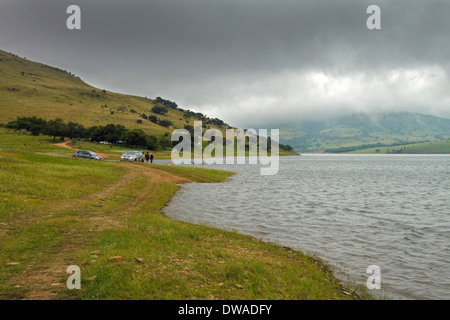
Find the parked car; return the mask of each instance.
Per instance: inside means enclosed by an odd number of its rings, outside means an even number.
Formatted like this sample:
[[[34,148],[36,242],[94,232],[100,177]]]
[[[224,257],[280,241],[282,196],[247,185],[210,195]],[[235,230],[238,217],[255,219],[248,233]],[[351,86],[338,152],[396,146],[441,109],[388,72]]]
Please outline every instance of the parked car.
[[[127,152],[123,153],[120,159],[122,161],[137,161],[144,162],[145,160],[145,156],[143,152],[141,151],[125,151]]]
[[[104,160],[102,157],[91,151],[87,150],[78,150],[73,154],[73,158],[80,158],[96,160]]]

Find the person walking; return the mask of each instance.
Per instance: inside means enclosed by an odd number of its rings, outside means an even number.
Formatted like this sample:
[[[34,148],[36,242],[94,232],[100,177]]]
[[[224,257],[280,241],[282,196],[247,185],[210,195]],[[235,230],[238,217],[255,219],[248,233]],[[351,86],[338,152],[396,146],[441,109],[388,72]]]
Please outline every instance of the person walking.
[[[147,163],[148,163],[150,158],[149,153],[148,151],[145,155],[146,164]]]
[[[153,161],[154,157],[152,153],[150,155],[150,162],[153,163]]]

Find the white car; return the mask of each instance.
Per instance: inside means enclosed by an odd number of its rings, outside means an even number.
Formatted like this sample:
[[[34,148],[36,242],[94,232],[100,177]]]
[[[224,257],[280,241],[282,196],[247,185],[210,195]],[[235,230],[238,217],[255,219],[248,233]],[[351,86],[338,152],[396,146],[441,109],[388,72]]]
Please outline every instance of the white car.
[[[137,161],[144,162],[145,160],[145,156],[143,152],[141,151],[125,151],[127,152],[123,153],[120,159],[122,161],[134,161],[139,162]]]

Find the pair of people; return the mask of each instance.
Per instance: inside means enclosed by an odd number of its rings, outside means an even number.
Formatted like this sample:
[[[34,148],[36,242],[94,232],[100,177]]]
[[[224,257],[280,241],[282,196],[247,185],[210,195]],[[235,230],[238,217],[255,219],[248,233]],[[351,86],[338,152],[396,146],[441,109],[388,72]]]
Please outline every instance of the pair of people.
[[[152,164],[153,162],[154,157],[152,153],[148,154],[150,153],[148,151],[145,155],[146,163],[150,162],[149,161],[149,159]]]

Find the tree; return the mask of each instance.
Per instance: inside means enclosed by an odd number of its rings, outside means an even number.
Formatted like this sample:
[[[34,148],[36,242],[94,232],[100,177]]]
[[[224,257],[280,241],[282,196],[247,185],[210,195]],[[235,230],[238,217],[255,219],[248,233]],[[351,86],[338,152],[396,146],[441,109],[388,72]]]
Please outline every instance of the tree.
[[[164,119],[162,120],[161,120],[157,123],[160,125],[164,127],[168,127],[174,124],[169,120]]]
[[[155,102],[163,104],[164,99],[163,99],[160,97],[156,97],[155,100]]]
[[[187,123],[184,127],[185,130],[189,131],[189,132],[191,135],[192,137],[194,134],[194,127],[192,125],[188,124]]]
[[[293,149],[290,145],[284,144],[279,144],[279,149],[290,152],[294,150]]]
[[[183,116],[186,118],[194,117],[195,116],[195,112],[189,110],[185,110],[183,113]]]
[[[103,132],[104,136],[102,140],[105,140],[109,142],[114,143],[118,141],[121,137],[123,133],[127,131],[127,130],[124,126],[120,125],[108,124],[103,128]]]
[[[80,138],[84,136],[85,132],[85,128],[81,125],[77,123],[71,122],[69,122],[67,126],[68,126],[68,137],[71,139],[76,138]]]
[[[121,136],[127,131],[127,128],[122,125],[116,125],[115,128],[114,135],[113,133],[112,138],[110,142],[114,142],[114,143],[120,140]]]
[[[147,149],[150,150],[158,150],[160,146],[159,147],[159,142],[157,136],[154,136],[150,135],[149,137],[148,135]]]
[[[155,97],[155,102],[159,103],[167,107],[169,107],[175,109],[179,106],[174,102],[169,100],[163,99],[161,97],[157,97],[156,99]]]
[[[134,130],[129,130],[122,134],[121,139],[122,141],[126,141],[127,146],[147,146],[148,144],[148,138],[147,136],[142,130],[138,129],[132,129]]]
[[[37,124],[34,124],[36,125],[31,126],[30,130],[32,134],[32,135],[37,136],[41,133],[42,133],[45,127],[46,123],[45,123],[41,125]]]
[[[64,123],[62,119],[58,118],[57,119],[48,121],[44,131],[47,135],[54,136],[53,141],[55,141],[57,136],[61,136],[61,141],[64,141],[64,136],[68,136],[68,128],[67,124]]]
[[[222,126],[226,124],[221,120],[217,118],[212,118],[214,119],[210,119],[211,123],[215,124],[213,125]]]
[[[154,113],[164,115],[164,114],[168,113],[168,112],[167,108],[158,106],[155,106],[150,110]]]
[[[102,126],[92,126],[94,127],[89,127],[86,131],[86,136],[90,138],[93,141],[101,141],[105,139],[104,135],[104,131]]]
[[[168,148],[172,148],[174,143],[178,143],[176,142],[172,142],[169,136],[165,136],[164,134],[159,140],[159,144],[160,146],[163,150]]]
[[[152,122],[152,123],[156,123],[158,122],[158,118],[157,117],[153,115],[149,115],[148,118],[148,120]]]
[[[37,136],[38,135],[43,132],[47,122],[41,118],[37,118],[36,116],[29,117],[23,116],[25,117],[17,117],[16,121],[9,122],[7,125],[7,128],[18,130],[24,129],[32,132],[32,134]]]

